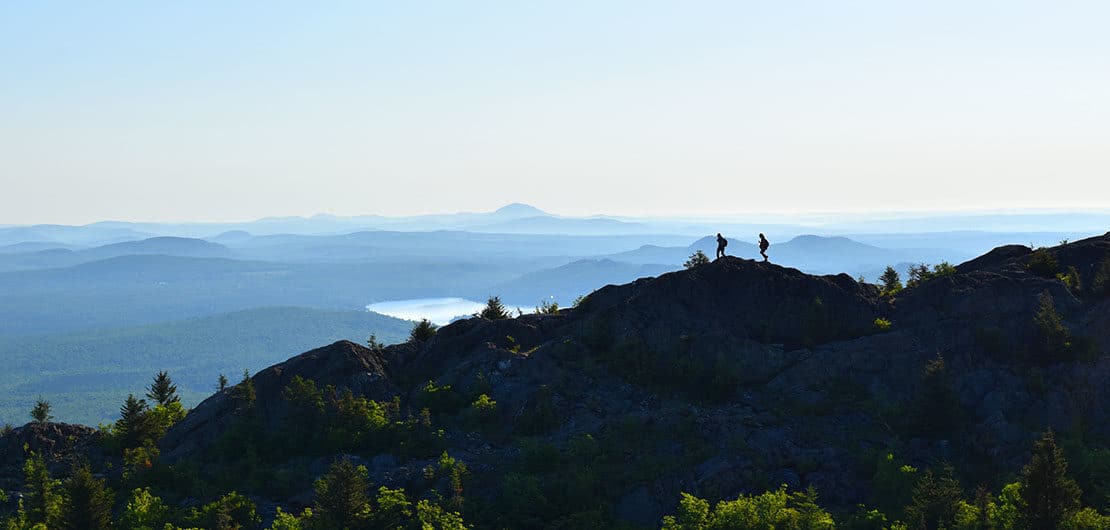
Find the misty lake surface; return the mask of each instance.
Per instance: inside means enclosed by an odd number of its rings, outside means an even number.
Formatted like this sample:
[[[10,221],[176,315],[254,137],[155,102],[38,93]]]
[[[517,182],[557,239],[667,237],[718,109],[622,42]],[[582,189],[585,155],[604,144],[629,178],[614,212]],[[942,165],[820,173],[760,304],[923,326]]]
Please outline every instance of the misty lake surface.
[[[416,321],[425,318],[438,325],[445,325],[457,316],[468,316],[482,309],[484,304],[470,300],[456,297],[457,298],[427,298],[389,301],[373,303],[366,306],[366,310],[394,317]]]

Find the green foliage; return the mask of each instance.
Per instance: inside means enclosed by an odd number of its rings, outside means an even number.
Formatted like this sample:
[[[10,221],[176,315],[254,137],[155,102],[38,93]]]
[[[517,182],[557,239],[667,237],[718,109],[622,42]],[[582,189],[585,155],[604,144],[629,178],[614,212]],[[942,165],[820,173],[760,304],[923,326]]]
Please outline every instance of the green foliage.
[[[237,410],[241,413],[252,410],[257,399],[257,395],[252,377],[249,370],[244,369],[240,382],[232,388],[230,394],[232,399],[237,402]]]
[[[167,405],[171,403],[180,401],[177,391],[177,387],[168,376],[168,372],[164,371],[159,371],[148,390],[146,396],[158,405]]]
[[[33,420],[39,423],[45,423],[53,419],[51,412],[52,407],[50,403],[40,397],[37,401],[31,412],[31,416]]]
[[[1110,297],[1110,254],[1100,263],[1091,282],[1090,289],[1091,296],[1095,298],[1101,298]]]
[[[559,310],[559,306],[557,302],[552,300],[544,300],[540,302],[540,305],[535,308],[535,313],[540,314],[552,315],[553,314],[558,314]]]
[[[1099,512],[1091,508],[1083,508],[1073,513],[1061,523],[1060,528],[1064,530],[1105,530],[1110,528],[1110,516],[1100,514]]]
[[[113,432],[124,448],[133,448],[154,443],[154,427],[147,402],[137,398],[130,393],[120,411],[120,419],[116,422]]]
[[[1032,273],[1045,278],[1053,278],[1059,271],[1059,264],[1056,257],[1052,251],[1042,247],[1033,251],[1026,263],[1026,268]]]
[[[158,440],[175,424],[183,419],[188,414],[181,402],[175,400],[164,404],[160,404],[149,410],[147,419],[150,429],[152,440]]]
[[[466,403],[464,397],[453,389],[451,385],[436,386],[435,381],[428,381],[416,394],[414,403],[416,407],[429,409],[432,413],[449,413],[459,411]]]
[[[441,455],[438,462],[438,469],[431,473],[426,472],[426,476],[433,475],[437,475],[446,479],[448,483],[450,503],[453,508],[460,509],[463,503],[463,479],[469,474],[469,470],[465,463],[450,456],[445,450]]]
[[[498,296],[490,296],[485,307],[477,314],[478,317],[491,320],[500,320],[510,318],[510,314],[503,304]]]
[[[385,344],[379,341],[376,334],[372,333],[367,340],[367,345],[368,349],[380,354],[385,348]]]
[[[707,264],[711,261],[704,252],[700,250],[697,250],[691,254],[687,261],[684,262],[683,266],[687,269],[691,269],[701,265]]]
[[[941,473],[935,473],[932,469],[928,469],[919,479],[914,487],[912,499],[905,511],[907,519],[913,526],[930,530],[949,528],[954,524],[962,497],[963,492],[951,466],[944,466]]]
[[[497,402],[484,393],[479,395],[471,405],[471,412],[474,417],[480,421],[487,421],[493,418],[496,413],[497,407]]]
[[[879,331],[886,331],[890,329],[892,325],[891,321],[885,318],[875,318],[874,322],[875,328]]]
[[[268,530],[307,530],[308,526],[307,521],[311,520],[312,516],[312,511],[308,508],[299,516],[286,512],[285,513],[280,506],[277,507],[274,520]]]
[[[1034,445],[1030,462],[1023,468],[1020,479],[1021,485],[1020,493],[1023,503],[1020,511],[1021,519],[1028,527],[1049,530],[1058,528],[1066,518],[1080,508],[1081,491],[1076,482],[1067,476],[1067,464],[1062,451],[1056,444],[1054,433],[1049,429]]]
[[[221,392],[227,388],[229,384],[229,381],[225,374],[221,373],[218,375],[217,390]]]
[[[152,495],[149,488],[137,488],[132,491],[130,499],[126,503],[117,523],[117,528],[121,530],[157,530],[170,520],[170,510],[159,497]]]
[[[842,530],[887,530],[889,527],[886,515],[876,509],[868,509],[863,505],[858,505],[857,510],[842,521],[838,528]]]
[[[1056,278],[1060,280],[1071,293],[1078,296],[1083,292],[1083,286],[1080,274],[1075,266],[1069,266],[1066,273],[1057,273]]]
[[[30,451],[23,465],[24,481],[24,487],[22,505],[24,511],[23,518],[29,525],[42,524],[49,526],[56,526],[62,511],[63,499],[62,495],[57,492],[60,482],[52,478],[46,467],[45,461],[41,454]]]
[[[314,492],[313,522],[320,528],[357,528],[367,524],[371,511],[369,492],[369,475],[365,466],[357,466],[347,457],[335,461],[324,475],[314,483]]]
[[[872,497],[880,511],[892,515],[899,515],[912,499],[914,486],[918,479],[918,470],[895,459],[893,453],[886,453],[878,459],[872,479]]]
[[[1034,332],[1033,352],[1036,356],[1034,360],[1045,363],[1057,362],[1070,359],[1072,355],[1072,343],[1070,335],[1055,307],[1054,300],[1048,290],[1044,290],[1038,297],[1039,308],[1033,320]]]
[[[816,494],[812,489],[804,492],[788,493],[783,485],[777,490],[753,496],[741,496],[733,501],[720,501],[710,510],[706,501],[683,493],[677,515],[664,517],[663,530],[757,530],[772,529],[801,530],[834,529],[835,525],[832,516],[816,504]]]
[[[255,504],[246,497],[236,492],[231,492],[217,500],[198,508],[192,508],[185,518],[186,525],[215,530],[225,530],[258,528],[261,524],[261,518],[257,512]]]
[[[323,416],[325,407],[323,392],[317,388],[315,381],[303,378],[299,375],[295,375],[282,391],[282,398],[289,403],[292,419],[299,429],[309,429],[319,423]]]
[[[432,338],[435,334],[438,327],[429,320],[427,319],[422,319],[413,326],[409,335],[410,342],[420,343],[424,342]]]
[[[909,278],[906,283],[906,288],[913,288],[927,281],[943,276],[955,274],[957,271],[955,267],[946,260],[930,268],[929,264],[921,263],[915,265],[911,265],[908,271]]]
[[[442,507],[427,500],[422,500],[417,503],[416,509],[418,521],[422,530],[466,530],[467,527],[459,513],[446,511]]]
[[[914,433],[925,436],[939,438],[951,433],[961,422],[963,414],[943,357],[939,355],[927,363],[923,371],[920,389],[911,405],[911,429]]]
[[[106,486],[106,480],[94,478],[90,466],[85,464],[75,468],[72,474],[64,483],[64,494],[58,528],[70,530],[109,530],[112,526],[112,509],[114,493]]]
[[[892,266],[887,266],[882,274],[880,275],[879,280],[881,283],[881,292],[887,295],[891,295],[895,294],[903,288],[903,287],[899,273]]]

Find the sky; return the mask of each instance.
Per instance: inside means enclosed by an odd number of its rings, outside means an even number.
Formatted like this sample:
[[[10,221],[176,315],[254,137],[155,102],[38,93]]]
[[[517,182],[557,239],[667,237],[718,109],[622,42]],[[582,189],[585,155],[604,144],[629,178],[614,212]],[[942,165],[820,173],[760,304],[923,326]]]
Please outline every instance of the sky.
[[[644,215],[797,212],[1110,207],[1110,2],[902,1],[598,1],[506,2],[224,2],[0,2],[0,224],[84,223],[107,219],[145,221],[230,221],[280,215],[390,215],[491,210],[513,201],[564,214]]]

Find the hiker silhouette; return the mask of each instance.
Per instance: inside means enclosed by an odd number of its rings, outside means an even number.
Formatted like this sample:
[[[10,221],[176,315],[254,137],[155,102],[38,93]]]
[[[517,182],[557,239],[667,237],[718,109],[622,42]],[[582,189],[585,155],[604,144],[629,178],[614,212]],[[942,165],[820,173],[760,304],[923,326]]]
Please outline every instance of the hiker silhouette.
[[[719,233],[717,233],[717,242],[718,244],[716,252],[716,258],[719,258],[725,256],[725,248],[727,245],[727,240]]]
[[[769,246],[769,243],[762,232],[759,235],[759,245],[760,253],[763,257],[764,261],[768,261],[768,257],[766,251]]]

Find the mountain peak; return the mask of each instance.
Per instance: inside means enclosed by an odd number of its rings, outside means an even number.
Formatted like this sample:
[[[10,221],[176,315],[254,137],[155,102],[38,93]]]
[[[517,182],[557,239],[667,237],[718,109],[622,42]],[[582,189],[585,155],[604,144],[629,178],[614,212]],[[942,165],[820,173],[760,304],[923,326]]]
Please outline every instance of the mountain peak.
[[[543,216],[550,215],[543,211],[528,204],[518,203],[511,203],[496,210],[494,214],[499,216],[514,217],[526,217]]]

